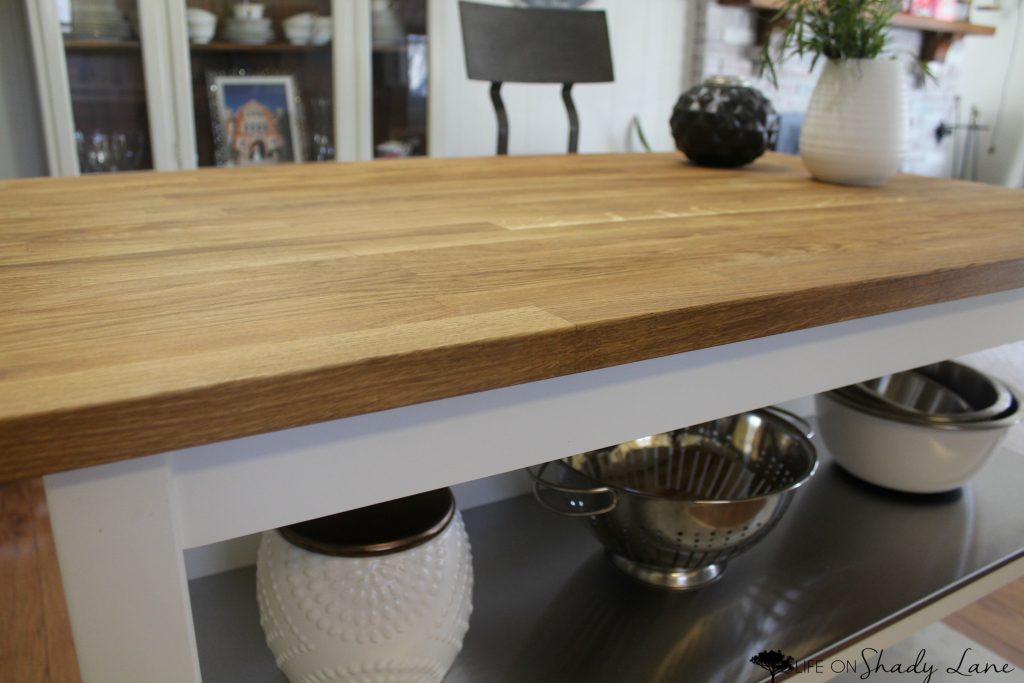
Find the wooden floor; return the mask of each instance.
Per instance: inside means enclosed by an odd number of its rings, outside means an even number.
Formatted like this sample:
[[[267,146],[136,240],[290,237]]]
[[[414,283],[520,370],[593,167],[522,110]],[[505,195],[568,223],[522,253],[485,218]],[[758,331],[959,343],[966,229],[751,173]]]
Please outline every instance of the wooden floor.
[[[998,655],[1015,666],[1024,669],[1024,579],[1023,577],[946,618],[945,623]]]
[[[43,485],[41,479],[23,479],[0,484],[0,683],[81,683],[75,656]]]
[[[1024,577],[987,596],[945,619],[945,623],[999,655],[1019,668],[1024,670]],[[984,372],[992,374],[1016,387],[1024,387],[1024,341],[979,352],[958,359]],[[1024,428],[1011,429],[1004,445],[1018,453],[1024,453]]]

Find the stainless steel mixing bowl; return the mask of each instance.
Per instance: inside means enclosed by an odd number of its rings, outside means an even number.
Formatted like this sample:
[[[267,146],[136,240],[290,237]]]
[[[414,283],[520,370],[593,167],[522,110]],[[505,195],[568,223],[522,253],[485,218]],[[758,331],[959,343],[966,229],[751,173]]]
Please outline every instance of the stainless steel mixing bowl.
[[[848,398],[862,405],[874,406],[894,415],[908,415],[931,423],[942,422],[958,423],[991,420],[1006,412],[1011,406],[1013,398],[1010,389],[999,380],[965,365],[951,361],[943,361],[911,370],[896,373],[846,387],[839,391]]]
[[[683,590],[703,585],[720,577],[726,561],[751,547],[776,524],[790,502],[793,491],[811,477],[818,464],[808,425],[795,415],[769,407],[568,457],[532,470],[536,500],[549,509],[562,515],[590,517],[591,527],[617,567],[640,580],[663,587]]]

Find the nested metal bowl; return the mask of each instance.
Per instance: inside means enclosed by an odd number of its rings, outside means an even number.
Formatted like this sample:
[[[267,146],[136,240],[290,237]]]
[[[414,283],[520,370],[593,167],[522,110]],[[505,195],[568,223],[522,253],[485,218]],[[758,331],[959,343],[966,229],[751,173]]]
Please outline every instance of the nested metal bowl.
[[[892,414],[910,416],[930,423],[941,422],[957,423],[990,420],[1002,415],[1012,406],[1013,394],[1001,381],[965,365],[951,361],[943,361],[911,370],[896,373],[846,387],[840,392],[855,402],[880,409]]]
[[[809,439],[810,429],[800,418],[773,408],[747,412],[682,429],[646,437],[547,463],[533,473],[535,497],[543,506],[562,515],[590,517],[591,527],[617,567],[634,577],[652,584],[673,589],[690,589],[719,578],[728,560],[748,549],[768,533],[788,507],[793,491],[813,475],[817,465],[816,451]]]
[[[1020,400],[1011,392],[1011,405],[1007,410],[991,419],[965,422],[930,422],[914,416],[889,412],[874,405],[853,400],[840,389],[815,396],[816,411],[822,438],[836,462],[854,476],[876,485],[908,493],[940,493],[956,489],[967,483],[995,452],[1013,425],[1020,421],[1023,412]]]

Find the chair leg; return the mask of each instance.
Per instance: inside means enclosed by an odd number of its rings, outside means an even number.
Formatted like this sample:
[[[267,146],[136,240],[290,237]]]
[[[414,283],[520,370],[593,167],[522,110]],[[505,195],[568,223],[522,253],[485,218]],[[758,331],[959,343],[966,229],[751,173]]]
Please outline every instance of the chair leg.
[[[562,98],[565,105],[569,121],[569,131],[568,152],[573,154],[578,152],[579,122],[577,112],[571,95],[572,83],[564,83],[562,90]]]
[[[492,82],[490,89],[490,97],[495,110],[498,128],[497,155],[508,155],[508,123],[507,114],[500,94],[501,82]]]

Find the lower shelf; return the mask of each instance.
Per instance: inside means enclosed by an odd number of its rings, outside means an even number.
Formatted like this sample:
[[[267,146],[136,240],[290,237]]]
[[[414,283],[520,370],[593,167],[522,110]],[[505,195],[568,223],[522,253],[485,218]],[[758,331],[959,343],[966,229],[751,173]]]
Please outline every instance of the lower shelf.
[[[541,509],[531,498],[521,497],[470,510],[464,516],[474,550],[474,610],[464,647],[445,683],[678,681],[735,682],[762,680],[764,672],[748,662],[750,657],[764,649],[780,649],[800,660],[824,657],[859,638],[870,648],[870,634],[1024,553],[1024,503],[1019,496],[1024,479],[1024,456],[1004,448],[970,485],[952,494],[917,496],[896,494],[859,482],[835,466],[818,442],[823,466],[798,495],[777,528],[760,544],[731,562],[720,581],[692,593],[674,593],[647,587],[619,573],[609,563],[581,521],[557,517]],[[264,643],[255,600],[255,569],[249,568],[191,581],[190,588],[204,682],[286,683]]]

